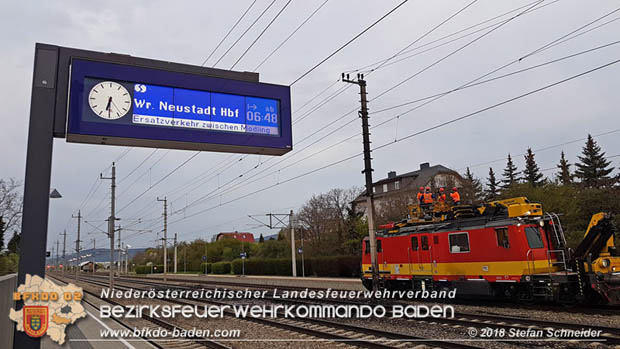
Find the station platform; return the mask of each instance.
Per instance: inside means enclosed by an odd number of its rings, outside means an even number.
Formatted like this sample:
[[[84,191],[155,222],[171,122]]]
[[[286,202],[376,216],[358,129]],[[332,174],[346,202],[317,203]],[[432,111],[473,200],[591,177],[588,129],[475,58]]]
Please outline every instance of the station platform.
[[[365,290],[360,279],[356,278],[337,278],[315,277],[270,276],[260,276],[254,275],[250,276],[230,275],[219,275],[211,274],[207,275],[201,274],[167,274],[168,280],[191,280],[210,281],[216,284],[219,282],[227,284],[238,284],[245,285],[250,284],[255,285],[279,287],[301,287],[327,289],[361,291]],[[162,279],[162,274],[145,274],[145,278]]]
[[[104,330],[127,329],[113,319],[99,319],[98,315],[99,311],[88,303],[82,301],[82,305],[87,313],[86,317],[78,320],[76,323],[67,327],[65,341],[62,346],[51,340],[49,336],[42,337],[40,348],[45,349],[68,348],[77,349],[153,349],[157,347],[140,338],[131,339],[113,338],[102,338],[100,330]]]

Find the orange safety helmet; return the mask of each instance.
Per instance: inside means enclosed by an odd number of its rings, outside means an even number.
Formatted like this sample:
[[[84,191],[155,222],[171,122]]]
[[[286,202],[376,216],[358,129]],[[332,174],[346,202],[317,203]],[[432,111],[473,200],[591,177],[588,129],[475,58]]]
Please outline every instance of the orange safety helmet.
[[[440,188],[440,192],[444,192],[444,188]]]
[[[429,191],[431,190],[431,188],[427,186],[425,189]]]
[[[419,189],[420,191],[424,191],[424,187],[420,187]]]
[[[453,191],[457,191],[458,190],[457,187],[453,187],[452,189]]]

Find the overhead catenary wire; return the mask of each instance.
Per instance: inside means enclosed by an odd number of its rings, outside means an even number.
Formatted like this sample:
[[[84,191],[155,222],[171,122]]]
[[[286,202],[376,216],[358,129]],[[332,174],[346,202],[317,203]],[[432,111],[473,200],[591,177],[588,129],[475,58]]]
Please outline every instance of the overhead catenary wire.
[[[620,59],[607,63],[569,77],[541,87],[502,101],[489,106],[464,115],[441,123],[423,130],[416,132],[386,143],[372,149],[372,151],[382,149],[403,141],[466,119],[487,111],[504,105],[548,89],[608,67],[618,63]],[[234,202],[277,186],[298,179],[325,169],[345,162],[361,156],[364,152],[360,152],[320,167],[281,181],[275,184],[270,185],[227,201],[191,214],[172,222],[175,223],[209,211],[221,206]]]
[[[167,174],[161,178],[159,180],[133,199],[124,206],[117,210],[117,214],[121,212],[126,208],[130,206],[130,205],[149,191],[158,184],[165,180],[167,178],[185,165],[199,154],[202,152],[198,151],[189,157],[174,169]]]
[[[305,77],[317,68],[330,59],[335,55],[368,31],[369,30],[393,13],[407,2],[409,0],[404,0],[395,7],[381,17],[352,38],[348,41],[312,67],[288,85],[291,86]]]
[[[583,137],[581,138],[572,140],[540,148],[534,149],[531,151],[536,152],[541,152],[552,149],[580,142],[587,140],[587,137]],[[460,171],[469,168],[474,168],[491,164],[507,160],[507,157],[503,157],[497,159],[491,160],[484,162],[460,167],[455,171]],[[592,137],[600,137],[620,132],[620,128],[612,130],[606,131],[601,133],[593,134]],[[515,153],[514,156],[522,156],[526,155],[526,153]]]
[[[520,15],[524,15],[536,11],[559,1],[561,0],[556,0],[539,7],[532,7],[531,5],[541,1],[537,0],[526,5],[517,8],[500,15],[484,21],[459,31],[453,33],[436,40],[429,42],[433,43],[440,40],[454,35],[492,20],[524,8],[529,7]],[[347,84],[342,87],[331,95],[325,98],[311,109],[295,119],[293,124],[296,124],[306,118],[339,95],[352,86],[353,85]],[[507,20],[504,20],[481,29],[479,31],[490,28],[503,25]],[[391,58],[384,59],[377,63],[386,66],[393,63],[387,63]],[[453,42],[478,32],[477,31],[452,40]],[[442,44],[423,51],[428,52],[442,46]],[[352,111],[343,116],[354,113],[357,109],[357,105]],[[337,120],[333,120],[328,126],[337,122]],[[429,44],[429,43],[417,47],[419,48],[423,47]],[[404,52],[410,52],[418,48],[415,48]],[[377,70],[375,69],[369,72],[369,74]],[[435,30],[439,27],[436,27],[432,30]],[[450,19],[455,16],[451,16]],[[445,24],[446,21],[442,22]],[[316,95],[313,99],[317,97]]]
[[[492,81],[536,68],[560,61],[569,58],[575,57],[582,54],[592,52],[619,43],[620,41],[603,45],[559,58],[551,61],[540,64],[490,79],[478,82],[476,85]],[[301,152],[305,149],[313,145],[322,139],[326,138],[340,129],[356,120],[358,118],[353,118],[343,125],[310,144],[300,150],[297,150],[297,153]],[[212,191],[203,196],[198,200],[187,206],[182,209],[183,211],[197,203],[214,198],[209,194],[213,194],[217,190],[212,190]],[[282,168],[277,171],[287,168],[297,163],[307,159],[321,152],[321,151],[312,154]],[[254,175],[255,176],[262,174],[267,170],[290,158],[290,157],[278,161],[279,162],[266,168]],[[341,144],[348,140],[360,136],[356,133],[333,145],[328,148]],[[267,175],[251,181],[247,184],[250,184],[269,176],[274,172]],[[394,119],[396,118],[394,117],[373,127],[373,129],[382,125]],[[223,193],[215,195],[225,194],[231,190],[228,190]],[[452,92],[460,89],[453,89]],[[487,77],[488,74],[482,75]],[[405,115],[403,114],[399,114],[398,116]]]
[[[254,0],[247,8],[244,12],[238,19],[227,33],[220,41],[207,57],[202,63],[201,66],[204,66],[207,62],[228,37],[237,26],[240,23],[257,1],[258,0]]]
[[[262,17],[273,5],[276,1],[277,0],[272,0],[270,4],[262,11],[260,15],[256,17],[256,18],[237,39],[224,53],[211,67],[215,67],[236,45],[248,32]]]
[[[149,154],[133,169],[124,177],[119,180],[118,183],[119,184],[121,183],[128,178],[137,170],[160,149],[155,149]]]
[[[523,11],[505,20],[496,26],[487,31],[468,42],[427,66],[413,74],[407,77],[398,83],[380,93],[369,102],[371,102],[381,97],[406,83],[415,77],[423,73],[440,63],[466,48],[472,45],[487,36],[524,14],[541,3],[546,0],[540,0]]]
[[[252,70],[256,71],[274,54],[291,38],[325,5],[329,0],[326,0],[318,6],[305,20],[301,23],[274,49]]]
[[[419,37],[410,44],[402,50],[406,49],[432,33],[434,31],[439,28],[460,13],[475,3],[478,0],[475,0],[470,3],[455,13],[450,16],[428,31]],[[328,102],[336,96],[341,93],[347,88],[351,85],[346,85],[348,86],[342,88],[335,93],[329,96],[323,101],[321,105],[323,105]],[[197,203],[202,201],[204,198],[209,196],[213,192],[218,190],[219,188],[215,189],[200,198],[194,201],[190,204],[186,205],[186,207],[192,206]],[[237,180],[242,177],[249,172],[256,168],[256,166],[245,173],[238,176],[223,185],[225,186]],[[302,115],[301,119],[296,119],[296,121],[302,120],[306,115]],[[300,144],[303,140],[297,143]],[[315,144],[315,142],[311,144]],[[335,81],[338,82],[339,80]],[[355,110],[351,111],[354,112]]]
[[[280,10],[268,24],[255,39],[246,49],[230,68],[231,71],[243,58],[262,36],[284,11],[288,6],[291,2],[293,0],[288,0],[285,4]]]
[[[397,56],[407,54],[433,44],[467,31],[497,19],[518,11],[531,5],[539,1],[540,0],[536,0],[529,3],[515,8],[467,27],[456,31],[410,49],[402,52]],[[368,72],[372,70],[377,70],[377,68],[366,70],[374,66],[384,64],[392,57],[388,57],[361,67],[351,70],[344,71],[345,73]],[[475,31],[449,41],[447,43],[453,42],[494,26],[502,22],[500,21],[479,29]],[[534,12],[561,0],[555,0],[542,6],[531,9],[527,13]],[[439,47],[437,45],[433,48]],[[389,65],[388,63],[383,65]]]

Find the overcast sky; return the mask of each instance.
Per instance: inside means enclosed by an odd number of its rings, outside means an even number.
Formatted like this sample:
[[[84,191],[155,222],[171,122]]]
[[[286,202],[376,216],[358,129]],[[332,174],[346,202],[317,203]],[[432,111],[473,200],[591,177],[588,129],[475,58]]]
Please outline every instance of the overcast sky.
[[[276,232],[257,227],[247,216],[298,209],[312,194],[363,184],[361,156],[239,199],[235,199],[361,152],[361,136],[327,148],[360,132],[360,122],[351,111],[359,106],[357,86],[352,86],[310,114],[315,106],[345,85],[336,82],[341,72],[353,70],[390,57],[472,1],[410,1],[292,87],[293,119],[304,118],[293,126],[294,150],[283,157],[249,156],[202,152],[157,186],[151,186],[195,153],[191,152],[74,144],[55,139],[52,184],[64,197],[51,202],[48,238],[50,249],[65,228],[68,242],[75,240],[76,220],[69,218],[80,209],[86,220],[82,230],[85,249],[92,247],[92,237],[100,247],[107,246],[104,220],[109,214],[109,181],[97,180],[99,173],[109,174],[110,162],[117,160],[118,187],[117,216],[132,229],[152,232],[126,231],[127,243],[135,247],[153,246],[162,225],[162,203],[155,200],[166,195],[171,203],[169,234],[178,233],[180,241],[207,238],[222,231]],[[3,2],[0,21],[2,55],[0,91],[2,132],[0,178],[24,178],[34,44],[38,42],[200,65],[253,1],[122,1],[88,2],[79,1]],[[393,144],[373,152],[374,179],[382,179],[391,170],[401,173],[417,169],[422,162],[441,164],[463,172],[465,167],[500,159],[512,152],[520,169],[526,148],[541,149],[618,129],[619,63],[532,95],[423,134]],[[432,44],[428,43],[533,2],[480,0],[410,48],[423,47],[398,57],[367,77],[371,112],[453,89],[528,54],[617,8],[617,1],[543,1],[536,10],[519,16],[432,67],[427,67],[495,27],[471,33],[522,12],[526,7]],[[403,114],[371,131],[372,146],[378,146],[613,61],[620,58],[620,43],[595,51],[450,94],[409,113],[401,114],[419,103],[371,115],[371,126]],[[259,69],[260,81],[287,85],[401,2],[397,1],[331,0]],[[498,76],[619,40],[620,21],[607,22],[620,17],[620,10],[578,32],[605,25],[510,65],[484,79]],[[297,0],[292,2],[234,69],[251,71],[324,0]],[[278,0],[215,67],[228,70],[284,5],[287,0]],[[563,149],[571,162],[576,162],[583,140],[535,153],[540,169],[554,168]],[[214,64],[272,0],[259,0],[206,65]],[[609,156],[620,154],[620,130],[595,138]],[[486,177],[490,165],[500,174],[506,163],[502,161],[471,168],[477,177]],[[394,85],[424,69],[412,79],[376,98]],[[207,200],[183,208],[205,195]],[[620,157],[614,157],[613,166],[620,167]],[[330,135],[301,151],[305,147],[333,131]],[[324,89],[312,103],[300,108]],[[316,131],[336,120],[332,126]]]

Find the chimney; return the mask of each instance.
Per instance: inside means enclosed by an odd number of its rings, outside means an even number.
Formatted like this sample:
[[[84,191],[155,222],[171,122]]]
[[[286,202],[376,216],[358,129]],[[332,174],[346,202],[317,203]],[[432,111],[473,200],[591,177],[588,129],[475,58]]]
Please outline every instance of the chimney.
[[[420,166],[420,170],[424,170],[430,168],[430,163],[428,162],[424,162],[426,163],[421,163]]]
[[[391,171],[389,172],[388,173],[388,179],[391,179],[396,177],[396,173],[395,171]]]

